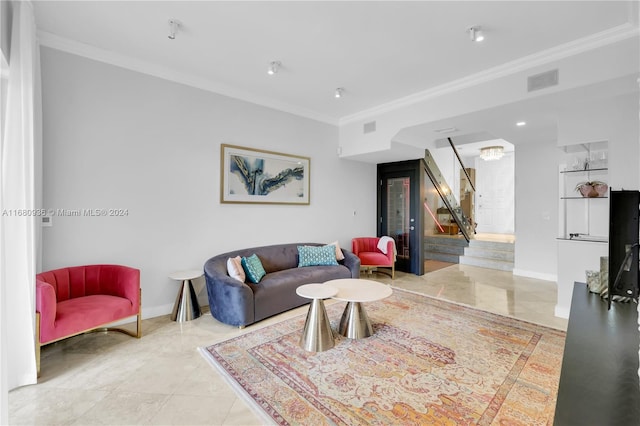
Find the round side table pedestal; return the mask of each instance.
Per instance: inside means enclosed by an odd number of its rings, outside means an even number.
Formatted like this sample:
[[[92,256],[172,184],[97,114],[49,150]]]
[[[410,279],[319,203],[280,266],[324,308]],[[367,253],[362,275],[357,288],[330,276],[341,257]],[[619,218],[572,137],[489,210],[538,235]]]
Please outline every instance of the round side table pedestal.
[[[373,335],[373,328],[366,312],[363,306],[360,302],[348,302],[342,315],[338,330],[341,335],[351,339],[357,339],[369,337]]]
[[[183,282],[177,295],[173,310],[171,316],[171,320],[178,322],[186,322],[197,318],[201,316],[201,311],[193,285],[192,280],[200,277],[203,275],[202,271],[194,270],[187,271],[180,271],[170,274],[169,278]]]
[[[329,281],[324,284],[329,285],[337,289],[338,293],[331,298],[339,300],[348,302],[347,303],[340,322],[338,330],[341,335],[351,339],[359,339],[369,337],[373,335],[373,328],[365,309],[363,303],[376,301],[389,297],[392,293],[392,289],[388,286],[379,282],[362,279],[338,279]]]
[[[299,296],[312,299],[306,319],[303,331],[300,340],[300,346],[307,351],[314,352],[319,352],[328,350],[334,347],[334,338],[329,319],[324,304],[323,299],[329,298],[337,293],[337,289],[331,287],[323,284],[306,284],[297,288],[296,292]]]

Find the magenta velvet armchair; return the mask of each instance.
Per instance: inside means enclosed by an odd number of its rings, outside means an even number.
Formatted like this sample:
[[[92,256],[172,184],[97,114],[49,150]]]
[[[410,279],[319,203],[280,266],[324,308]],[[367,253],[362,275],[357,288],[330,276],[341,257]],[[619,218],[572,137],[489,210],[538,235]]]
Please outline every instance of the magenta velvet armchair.
[[[137,315],[136,332],[118,328],[108,328],[107,330],[123,332],[137,338],[141,338],[141,304],[140,271],[134,268],[118,265],[88,265],[63,268],[40,273],[36,277],[36,359],[38,374],[40,370],[40,350],[41,346],[86,332],[102,328],[111,323]]]
[[[391,268],[390,275],[393,280],[395,273],[395,243],[390,238],[386,245],[386,254],[381,251],[378,247],[381,237],[358,237],[352,239],[352,252],[361,259],[361,268],[370,270],[373,268],[381,268],[379,267]],[[381,272],[384,271],[377,269]]]

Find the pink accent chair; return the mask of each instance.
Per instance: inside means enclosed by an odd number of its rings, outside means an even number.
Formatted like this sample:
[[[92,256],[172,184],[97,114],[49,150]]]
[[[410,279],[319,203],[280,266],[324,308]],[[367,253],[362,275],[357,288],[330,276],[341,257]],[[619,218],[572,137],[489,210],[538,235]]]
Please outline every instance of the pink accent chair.
[[[114,265],[89,265],[63,268],[40,273],[36,277],[36,359],[38,376],[40,372],[40,350],[41,346],[83,333],[100,329],[112,322],[118,321],[137,315],[136,332],[118,328],[106,328],[106,329],[125,333],[137,338],[141,338],[141,303],[140,270],[126,266]]]
[[[389,241],[387,244],[387,255],[378,249],[379,237],[358,237],[352,239],[352,252],[361,259],[361,268],[371,272],[372,268],[391,268],[390,276],[394,280],[395,270],[395,250],[393,241]],[[378,269],[379,272],[387,273],[387,271]]]

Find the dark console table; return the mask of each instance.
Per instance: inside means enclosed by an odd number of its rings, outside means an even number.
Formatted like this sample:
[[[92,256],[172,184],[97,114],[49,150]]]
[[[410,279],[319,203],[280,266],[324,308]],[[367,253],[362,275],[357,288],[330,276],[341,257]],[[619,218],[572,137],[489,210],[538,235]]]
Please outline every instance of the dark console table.
[[[638,375],[640,335],[638,328],[638,316],[636,303],[613,303],[610,311],[607,310],[607,303],[597,295],[589,292],[585,284],[575,282],[574,287],[561,372],[554,422],[555,426],[569,426],[640,425],[640,388]]]

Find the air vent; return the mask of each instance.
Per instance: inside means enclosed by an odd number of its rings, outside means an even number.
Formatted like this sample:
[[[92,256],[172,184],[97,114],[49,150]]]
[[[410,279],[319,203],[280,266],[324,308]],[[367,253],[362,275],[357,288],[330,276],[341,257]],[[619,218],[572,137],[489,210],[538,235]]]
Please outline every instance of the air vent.
[[[377,131],[376,130],[376,121],[372,121],[372,122],[365,123],[363,126],[363,133],[365,134],[373,132]]]
[[[459,130],[455,127],[449,127],[445,128],[435,129],[435,132],[440,133],[450,133],[458,131]]]
[[[542,73],[528,77],[527,82],[527,91],[529,92],[546,88],[553,86],[558,85],[559,79],[559,73],[558,69],[557,69]]]

